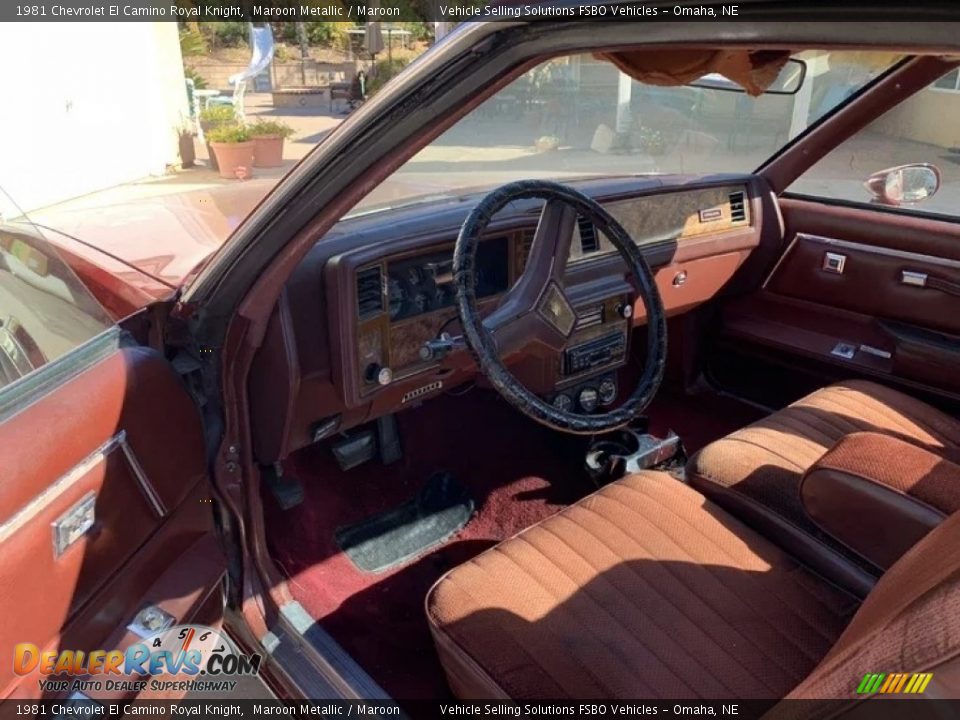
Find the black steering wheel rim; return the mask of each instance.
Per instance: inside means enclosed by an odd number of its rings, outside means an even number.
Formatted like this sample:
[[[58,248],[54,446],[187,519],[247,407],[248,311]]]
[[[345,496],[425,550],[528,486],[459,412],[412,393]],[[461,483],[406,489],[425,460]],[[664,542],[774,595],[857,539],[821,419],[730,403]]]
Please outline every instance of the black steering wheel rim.
[[[547,180],[523,180],[504,185],[488,193],[474,208],[462,225],[456,241],[453,263],[457,308],[466,343],[480,369],[504,398],[520,411],[541,423],[561,432],[585,435],[601,433],[622,427],[640,415],[653,398],[662,381],[666,362],[667,339],[666,314],[652,272],[641,251],[623,227],[596,201],[571,187]],[[529,390],[513,377],[499,356],[499,351],[478,310],[475,272],[477,249],[482,235],[494,216],[508,204],[519,199],[558,200],[571,206],[579,215],[588,219],[607,237],[627,264],[634,286],[646,309],[647,323],[647,351],[643,373],[630,396],[614,409],[601,413],[588,415],[559,410]]]

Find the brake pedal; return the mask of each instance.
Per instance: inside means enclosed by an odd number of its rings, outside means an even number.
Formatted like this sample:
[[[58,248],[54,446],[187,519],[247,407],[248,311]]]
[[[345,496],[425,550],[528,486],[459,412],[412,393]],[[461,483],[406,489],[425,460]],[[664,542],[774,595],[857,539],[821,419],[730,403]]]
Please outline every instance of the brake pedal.
[[[284,476],[281,462],[277,462],[264,468],[267,484],[282,510],[289,510],[301,504],[305,498],[303,486],[299,480],[288,476]]]

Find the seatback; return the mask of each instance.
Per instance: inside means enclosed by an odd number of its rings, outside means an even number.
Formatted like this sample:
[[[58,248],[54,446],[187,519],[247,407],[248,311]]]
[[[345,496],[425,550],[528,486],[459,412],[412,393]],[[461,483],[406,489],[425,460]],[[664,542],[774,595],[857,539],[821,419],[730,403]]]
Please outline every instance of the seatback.
[[[929,698],[960,697],[960,511],[950,516],[895,563],[879,580],[833,648],[813,671],[788,697],[792,699],[835,698],[859,699],[857,690],[866,673],[933,673],[922,695]]]

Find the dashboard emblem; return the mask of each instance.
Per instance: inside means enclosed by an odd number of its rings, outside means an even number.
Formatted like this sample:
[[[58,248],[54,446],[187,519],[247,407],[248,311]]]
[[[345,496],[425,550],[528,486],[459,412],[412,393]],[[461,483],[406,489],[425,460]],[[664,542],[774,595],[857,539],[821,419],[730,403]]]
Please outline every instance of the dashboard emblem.
[[[537,312],[552,326],[565,336],[569,336],[572,331],[576,321],[576,314],[564,295],[555,284],[551,282],[540,301]]]

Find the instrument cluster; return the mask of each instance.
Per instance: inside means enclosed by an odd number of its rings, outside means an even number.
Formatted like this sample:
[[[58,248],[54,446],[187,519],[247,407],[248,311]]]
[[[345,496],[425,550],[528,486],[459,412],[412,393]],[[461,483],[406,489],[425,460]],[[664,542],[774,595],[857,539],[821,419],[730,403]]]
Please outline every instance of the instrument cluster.
[[[453,281],[453,259],[450,251],[441,251],[434,253],[388,262],[387,283],[389,318],[394,322],[418,316],[441,309],[453,307],[455,303],[455,287]],[[505,237],[484,240],[478,245],[476,265],[477,295],[480,299],[506,291],[509,273],[509,240]]]

